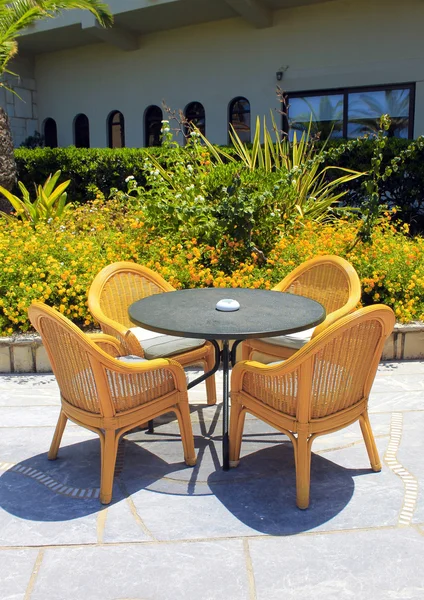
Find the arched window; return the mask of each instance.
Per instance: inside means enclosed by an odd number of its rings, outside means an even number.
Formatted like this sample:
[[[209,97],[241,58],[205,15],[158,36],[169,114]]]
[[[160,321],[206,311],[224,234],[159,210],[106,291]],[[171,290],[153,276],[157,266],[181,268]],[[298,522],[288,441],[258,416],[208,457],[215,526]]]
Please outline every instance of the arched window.
[[[44,145],[47,147],[55,148],[58,146],[57,137],[57,128],[56,121],[52,118],[46,118],[43,124]]]
[[[89,122],[88,117],[84,114],[80,113],[75,117],[74,124],[74,142],[76,147],[83,148],[90,148],[89,126]]]
[[[191,123],[197,127],[204,136],[205,134],[205,110],[202,104],[198,102],[190,102],[186,107],[184,113],[186,120]],[[188,133],[188,129],[186,126],[184,134],[187,135]]]
[[[229,105],[229,122],[233,127],[242,142],[251,142],[250,110],[250,103],[245,97],[237,97],[232,100]]]
[[[108,146],[111,148],[121,148],[125,147],[125,132],[124,117],[122,113],[118,111],[113,111],[109,114],[107,123],[108,125]]]
[[[151,105],[146,109],[144,117],[144,142],[146,147],[157,146],[161,146],[161,133],[163,114],[161,108],[155,105]]]

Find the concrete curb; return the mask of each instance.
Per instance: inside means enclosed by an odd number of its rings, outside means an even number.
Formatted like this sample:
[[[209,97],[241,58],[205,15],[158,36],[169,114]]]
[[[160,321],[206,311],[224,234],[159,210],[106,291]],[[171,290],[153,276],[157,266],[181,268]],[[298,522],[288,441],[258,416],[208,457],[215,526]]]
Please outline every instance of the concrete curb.
[[[36,334],[18,335],[10,337],[0,338],[0,373],[51,373],[51,368],[46,351],[42,344],[40,336]],[[424,322],[414,322],[409,324],[396,324],[393,332],[386,342],[383,353],[382,360],[413,360],[424,359]]]

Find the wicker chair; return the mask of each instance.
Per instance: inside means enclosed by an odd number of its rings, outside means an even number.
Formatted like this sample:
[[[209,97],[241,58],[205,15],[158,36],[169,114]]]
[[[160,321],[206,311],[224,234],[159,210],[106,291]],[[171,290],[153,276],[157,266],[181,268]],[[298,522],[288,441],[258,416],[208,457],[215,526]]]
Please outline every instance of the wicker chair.
[[[393,310],[382,305],[374,305],[360,310],[339,320],[313,339],[288,360],[270,365],[252,361],[239,362],[232,371],[231,389],[230,446],[230,466],[238,466],[245,414],[250,413],[288,435],[294,446],[296,476],[297,506],[305,510],[309,504],[311,452],[312,441],[317,437],[345,427],[359,420],[372,469],[376,471],[382,470],[367,412],[368,399],[386,338],[392,332],[395,321]]]
[[[254,351],[270,356],[284,359],[290,357],[309,341],[337,320],[355,309],[361,297],[361,291],[360,280],[353,266],[344,259],[336,256],[329,255],[314,258],[303,263],[276,285],[273,290],[301,295],[317,301],[323,305],[327,312],[326,319],[314,329],[289,335],[270,338],[254,339],[244,341],[242,345],[242,360],[249,360],[252,356]]]
[[[61,411],[48,455],[51,460],[56,459],[63,432],[68,419],[98,434],[101,446],[101,471],[100,500],[104,505],[111,502],[115,466],[118,443],[122,435],[144,422],[162,414],[172,411],[176,413],[179,423],[186,464],[193,466],[196,462],[185,375],[181,366],[175,361],[164,359],[151,360],[139,359],[135,362],[127,362],[125,357],[117,358],[126,352],[116,338],[103,334],[86,335],[58,311],[36,301],[28,310],[30,320],[41,336],[61,392]]]
[[[88,293],[88,306],[94,318],[98,321],[103,332],[117,338],[126,349],[126,353],[148,358],[149,359],[171,357],[184,367],[201,363],[205,371],[211,370],[215,363],[215,350],[212,344],[203,340],[197,340],[157,334],[135,326],[130,320],[128,314],[128,308],[134,302],[150,295],[176,290],[160,276],[146,267],[130,262],[118,262],[109,265],[100,271],[95,278]],[[211,376],[206,379],[207,402],[210,406],[216,403],[216,391],[215,376]]]

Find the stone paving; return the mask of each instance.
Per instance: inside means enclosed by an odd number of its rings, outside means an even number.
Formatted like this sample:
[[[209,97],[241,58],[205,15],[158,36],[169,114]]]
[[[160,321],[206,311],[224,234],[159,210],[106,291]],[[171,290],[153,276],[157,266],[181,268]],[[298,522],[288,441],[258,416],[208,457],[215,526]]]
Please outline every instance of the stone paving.
[[[52,374],[4,375],[0,377],[0,600],[202,600],[265,600],[424,599],[424,361],[381,363],[371,396],[370,416],[383,466],[382,473],[371,472],[358,424],[314,441],[310,509],[302,512],[295,507],[295,478],[292,446],[286,437],[254,418],[247,418],[240,466],[228,472],[221,471],[221,405],[207,407],[204,385],[189,391],[198,460],[196,468],[185,467],[176,423],[170,414],[157,421],[154,435],[141,430],[127,435],[120,447],[112,505],[103,508],[99,503],[99,442],[94,434],[68,422],[57,461],[47,461],[47,452],[58,414],[59,392]]]

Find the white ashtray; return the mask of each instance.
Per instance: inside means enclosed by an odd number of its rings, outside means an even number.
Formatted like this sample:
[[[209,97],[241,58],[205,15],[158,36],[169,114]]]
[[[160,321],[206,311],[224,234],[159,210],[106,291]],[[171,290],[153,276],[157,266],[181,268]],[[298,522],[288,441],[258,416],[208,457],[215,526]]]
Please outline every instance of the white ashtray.
[[[223,299],[219,301],[218,301],[216,305],[216,309],[220,311],[230,312],[239,310],[240,306],[239,302],[235,300],[231,299]]]

